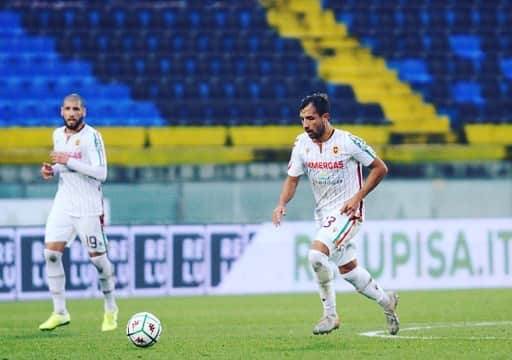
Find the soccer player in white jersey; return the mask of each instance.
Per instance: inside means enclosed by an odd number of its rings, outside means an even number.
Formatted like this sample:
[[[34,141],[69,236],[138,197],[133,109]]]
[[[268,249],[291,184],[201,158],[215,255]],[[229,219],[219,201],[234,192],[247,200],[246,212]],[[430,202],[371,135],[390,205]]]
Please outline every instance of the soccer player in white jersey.
[[[101,327],[102,331],[114,330],[117,326],[118,309],[114,296],[115,283],[112,264],[107,255],[107,240],[103,231],[103,201],[102,184],[107,178],[107,166],[104,146],[100,133],[84,122],[86,111],[84,101],[79,94],[72,94],[65,97],[61,109],[61,115],[64,120],[64,126],[57,128],[53,134],[53,150],[50,155],[53,164],[44,163],[41,169],[42,179],[49,179],[59,175],[58,189],[45,227],[45,248],[44,253],[48,283],[53,301],[53,311],[49,319],[39,326],[40,330],[52,330],[59,326],[70,324],[70,319],[65,300],[65,275],[62,262],[63,251],[78,235],[82,243],[87,249],[93,264],[97,269],[101,288],[105,299],[103,322]]]
[[[313,334],[327,334],[339,327],[333,279],[337,270],[344,279],[353,285],[358,292],[375,301],[383,308],[389,333],[393,335],[397,334],[399,329],[399,320],[395,310],[398,303],[397,293],[384,291],[364,268],[357,264],[354,238],[364,217],[363,198],[374,189],[387,173],[387,166],[363,140],[346,131],[333,128],[330,123],[329,104],[326,94],[314,94],[302,99],[300,106],[300,116],[305,133],[298,136],[295,142],[288,167],[288,175],[284,182],[277,205],[273,212],[273,223],[278,227],[282,216],[286,215],[286,205],[293,198],[301,175],[306,174],[311,183],[315,200],[315,219],[318,229],[309,251],[308,257],[315,274],[323,307],[323,316],[313,330]],[[362,165],[372,169],[363,183]]]

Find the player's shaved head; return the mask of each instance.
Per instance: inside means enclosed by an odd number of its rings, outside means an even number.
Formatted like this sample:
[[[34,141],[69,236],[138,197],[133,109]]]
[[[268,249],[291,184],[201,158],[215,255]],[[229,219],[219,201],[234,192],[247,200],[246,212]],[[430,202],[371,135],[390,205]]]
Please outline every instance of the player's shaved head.
[[[73,93],[64,97],[63,102],[63,104],[68,101],[74,102],[78,102],[79,103],[81,107],[85,107],[85,102],[83,98],[78,94],[77,93]]]
[[[64,97],[62,106],[61,107],[61,115],[63,118],[65,127],[72,131],[79,131],[84,125],[83,119],[86,114],[85,101],[79,94],[73,93]]]

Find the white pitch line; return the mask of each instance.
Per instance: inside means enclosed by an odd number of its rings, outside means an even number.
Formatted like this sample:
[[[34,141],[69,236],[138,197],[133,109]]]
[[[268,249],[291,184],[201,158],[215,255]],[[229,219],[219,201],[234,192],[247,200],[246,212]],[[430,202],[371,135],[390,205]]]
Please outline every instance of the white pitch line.
[[[368,337],[391,338],[409,339],[432,340],[454,339],[465,340],[511,340],[512,338],[508,337],[504,337],[484,336],[480,337],[476,336],[458,337],[423,336],[389,335],[383,330],[376,330],[360,333],[359,335]],[[453,323],[441,323],[419,326],[414,326],[399,329],[401,333],[409,331],[430,330],[437,328],[451,328],[456,327],[460,328],[467,327],[488,327],[497,326],[512,325],[512,321],[504,321],[500,322],[475,322]]]

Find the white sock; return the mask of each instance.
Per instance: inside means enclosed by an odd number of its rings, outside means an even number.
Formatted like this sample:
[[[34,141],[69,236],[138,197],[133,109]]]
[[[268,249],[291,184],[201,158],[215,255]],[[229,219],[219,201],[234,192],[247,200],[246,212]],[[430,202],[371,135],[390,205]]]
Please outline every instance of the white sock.
[[[335,292],[333,284],[333,276],[334,278],[333,270],[328,260],[328,256],[317,250],[309,250],[309,261],[315,273],[319,287],[319,292],[324,311],[324,315],[332,315],[336,314],[336,303]]]
[[[358,266],[348,273],[342,275],[344,279],[350,283],[355,287],[357,291],[369,298],[375,300],[379,305],[385,309],[389,308],[390,300],[388,294],[383,290],[371,276],[365,268]]]
[[[44,249],[44,253],[48,285],[53,301],[53,313],[64,315],[67,314],[65,295],[65,274],[62,262],[62,253],[54,250]]]
[[[113,273],[113,267],[106,253],[99,256],[91,257],[92,262],[98,271],[100,286],[103,293],[105,301],[104,306],[105,311],[113,312],[118,310],[115,300],[114,292],[115,288],[115,283]]]

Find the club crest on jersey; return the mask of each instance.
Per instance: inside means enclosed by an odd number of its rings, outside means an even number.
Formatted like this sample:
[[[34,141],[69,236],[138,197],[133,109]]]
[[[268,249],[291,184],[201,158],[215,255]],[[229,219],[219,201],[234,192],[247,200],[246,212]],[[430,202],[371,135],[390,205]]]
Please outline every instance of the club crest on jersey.
[[[77,146],[81,145],[80,144],[80,139],[76,139],[75,144]]]
[[[334,146],[333,148],[333,152],[334,154],[338,154],[339,150],[339,147],[338,146]]]

